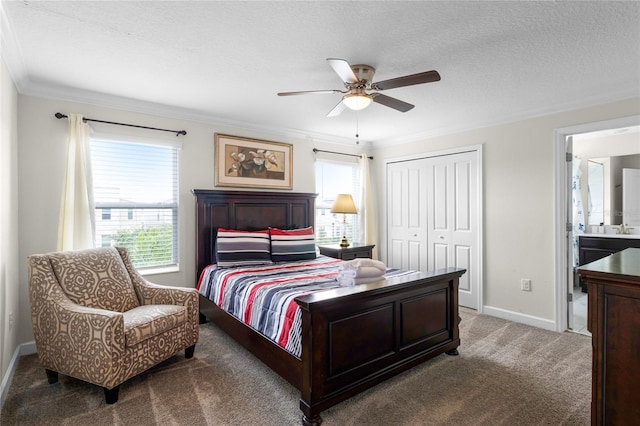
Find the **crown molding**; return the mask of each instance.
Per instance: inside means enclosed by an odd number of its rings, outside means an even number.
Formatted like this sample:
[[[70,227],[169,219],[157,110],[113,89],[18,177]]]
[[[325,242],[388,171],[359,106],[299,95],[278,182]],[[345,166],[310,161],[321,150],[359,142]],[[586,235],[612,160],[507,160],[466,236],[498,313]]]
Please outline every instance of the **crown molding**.
[[[419,133],[406,137],[389,139],[383,142],[375,142],[374,147],[387,147],[393,145],[399,145],[423,141],[437,137],[485,128],[508,124],[529,119],[576,110],[629,99],[640,98],[640,89],[636,88],[612,93],[602,96],[594,96],[572,101],[543,108],[532,109],[505,116],[495,120],[470,122],[463,125],[446,126]]]
[[[197,122],[244,131],[251,131],[281,138],[306,140],[311,143],[320,142],[352,146],[354,142],[353,138],[347,138],[289,128],[266,126],[244,121],[231,120],[201,112],[168,105],[154,103],[67,87],[37,84],[24,77],[20,85],[16,84],[19,93],[29,96],[68,101],[132,112],[159,116],[176,119]],[[587,97],[548,107],[523,111],[494,120],[469,122],[462,125],[445,126],[403,137],[374,142],[363,140],[359,141],[362,148],[374,148],[418,142],[441,136],[508,124],[528,119],[570,111],[633,98],[640,98],[640,89],[632,89],[600,96]]]
[[[137,113],[153,115],[169,118],[203,123],[215,126],[232,128],[244,131],[252,131],[277,137],[307,140],[313,142],[323,142],[344,145],[354,145],[353,139],[305,131],[292,128],[283,128],[260,125],[249,122],[227,119],[198,111],[191,110],[168,105],[154,103],[68,87],[35,83],[30,81],[17,90],[20,94],[28,96],[67,101]],[[371,141],[359,141],[362,147],[372,147]]]

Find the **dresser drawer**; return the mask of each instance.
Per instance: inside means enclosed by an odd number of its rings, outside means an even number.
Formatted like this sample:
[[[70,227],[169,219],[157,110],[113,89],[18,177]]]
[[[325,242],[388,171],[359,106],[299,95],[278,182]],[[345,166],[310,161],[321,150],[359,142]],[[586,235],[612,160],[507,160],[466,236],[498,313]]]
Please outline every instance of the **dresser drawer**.
[[[344,260],[351,260],[357,258],[371,258],[371,253],[370,249],[365,251],[361,251],[347,252],[343,253],[341,258]]]

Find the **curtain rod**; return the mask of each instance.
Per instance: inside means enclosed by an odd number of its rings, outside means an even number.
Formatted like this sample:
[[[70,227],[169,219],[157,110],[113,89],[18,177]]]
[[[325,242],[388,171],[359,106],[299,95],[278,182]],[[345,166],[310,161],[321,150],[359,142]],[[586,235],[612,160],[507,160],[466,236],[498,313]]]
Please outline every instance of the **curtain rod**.
[[[83,120],[85,122],[89,121],[94,122],[109,124],[125,126],[145,129],[152,130],[162,131],[176,133],[176,136],[182,135],[186,135],[188,133],[184,130],[173,130],[157,128],[138,125],[129,124],[116,122],[106,121],[88,118],[84,117]],[[58,112],[54,114],[57,119],[68,118],[68,116]]]
[[[357,157],[361,157],[361,155],[351,154],[347,153],[335,152],[336,151],[321,150],[316,148],[312,148],[314,153],[321,152],[334,154],[341,155]],[[373,156],[367,156],[367,158],[373,160]]]

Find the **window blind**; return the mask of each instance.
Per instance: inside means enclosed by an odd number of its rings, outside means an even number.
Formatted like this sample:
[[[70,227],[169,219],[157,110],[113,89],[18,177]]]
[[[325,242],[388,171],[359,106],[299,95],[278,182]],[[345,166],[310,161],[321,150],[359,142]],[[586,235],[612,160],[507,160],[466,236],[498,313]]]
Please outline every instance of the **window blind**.
[[[138,268],[153,268],[178,265],[178,148],[174,146],[156,145],[146,143],[124,142],[120,140],[92,139],[91,145],[96,231],[96,244],[103,246],[123,246],[128,248],[133,264]]]

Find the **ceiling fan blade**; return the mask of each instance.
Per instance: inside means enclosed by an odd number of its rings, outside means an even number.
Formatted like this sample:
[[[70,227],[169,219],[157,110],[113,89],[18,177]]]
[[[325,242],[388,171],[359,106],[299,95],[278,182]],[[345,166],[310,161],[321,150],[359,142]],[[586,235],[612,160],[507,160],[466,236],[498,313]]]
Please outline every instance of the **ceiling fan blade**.
[[[398,99],[381,94],[376,93],[370,95],[373,101],[374,102],[378,103],[402,112],[406,112],[414,108],[414,105],[405,102]]]
[[[425,72],[399,77],[378,82],[372,83],[371,88],[373,90],[383,90],[420,84],[432,82],[440,81],[441,77],[437,71],[433,70]]]
[[[342,100],[327,114],[327,117],[334,117],[339,115],[343,112],[346,107]]]
[[[349,83],[354,84],[359,82],[357,77],[346,60],[333,58],[327,58],[327,60],[336,73],[337,73],[344,83]]]
[[[346,91],[341,91],[336,89],[334,90],[319,90],[305,91],[285,92],[281,92],[276,94],[279,96],[290,96],[295,95],[316,94],[329,94],[342,93],[346,93]]]

